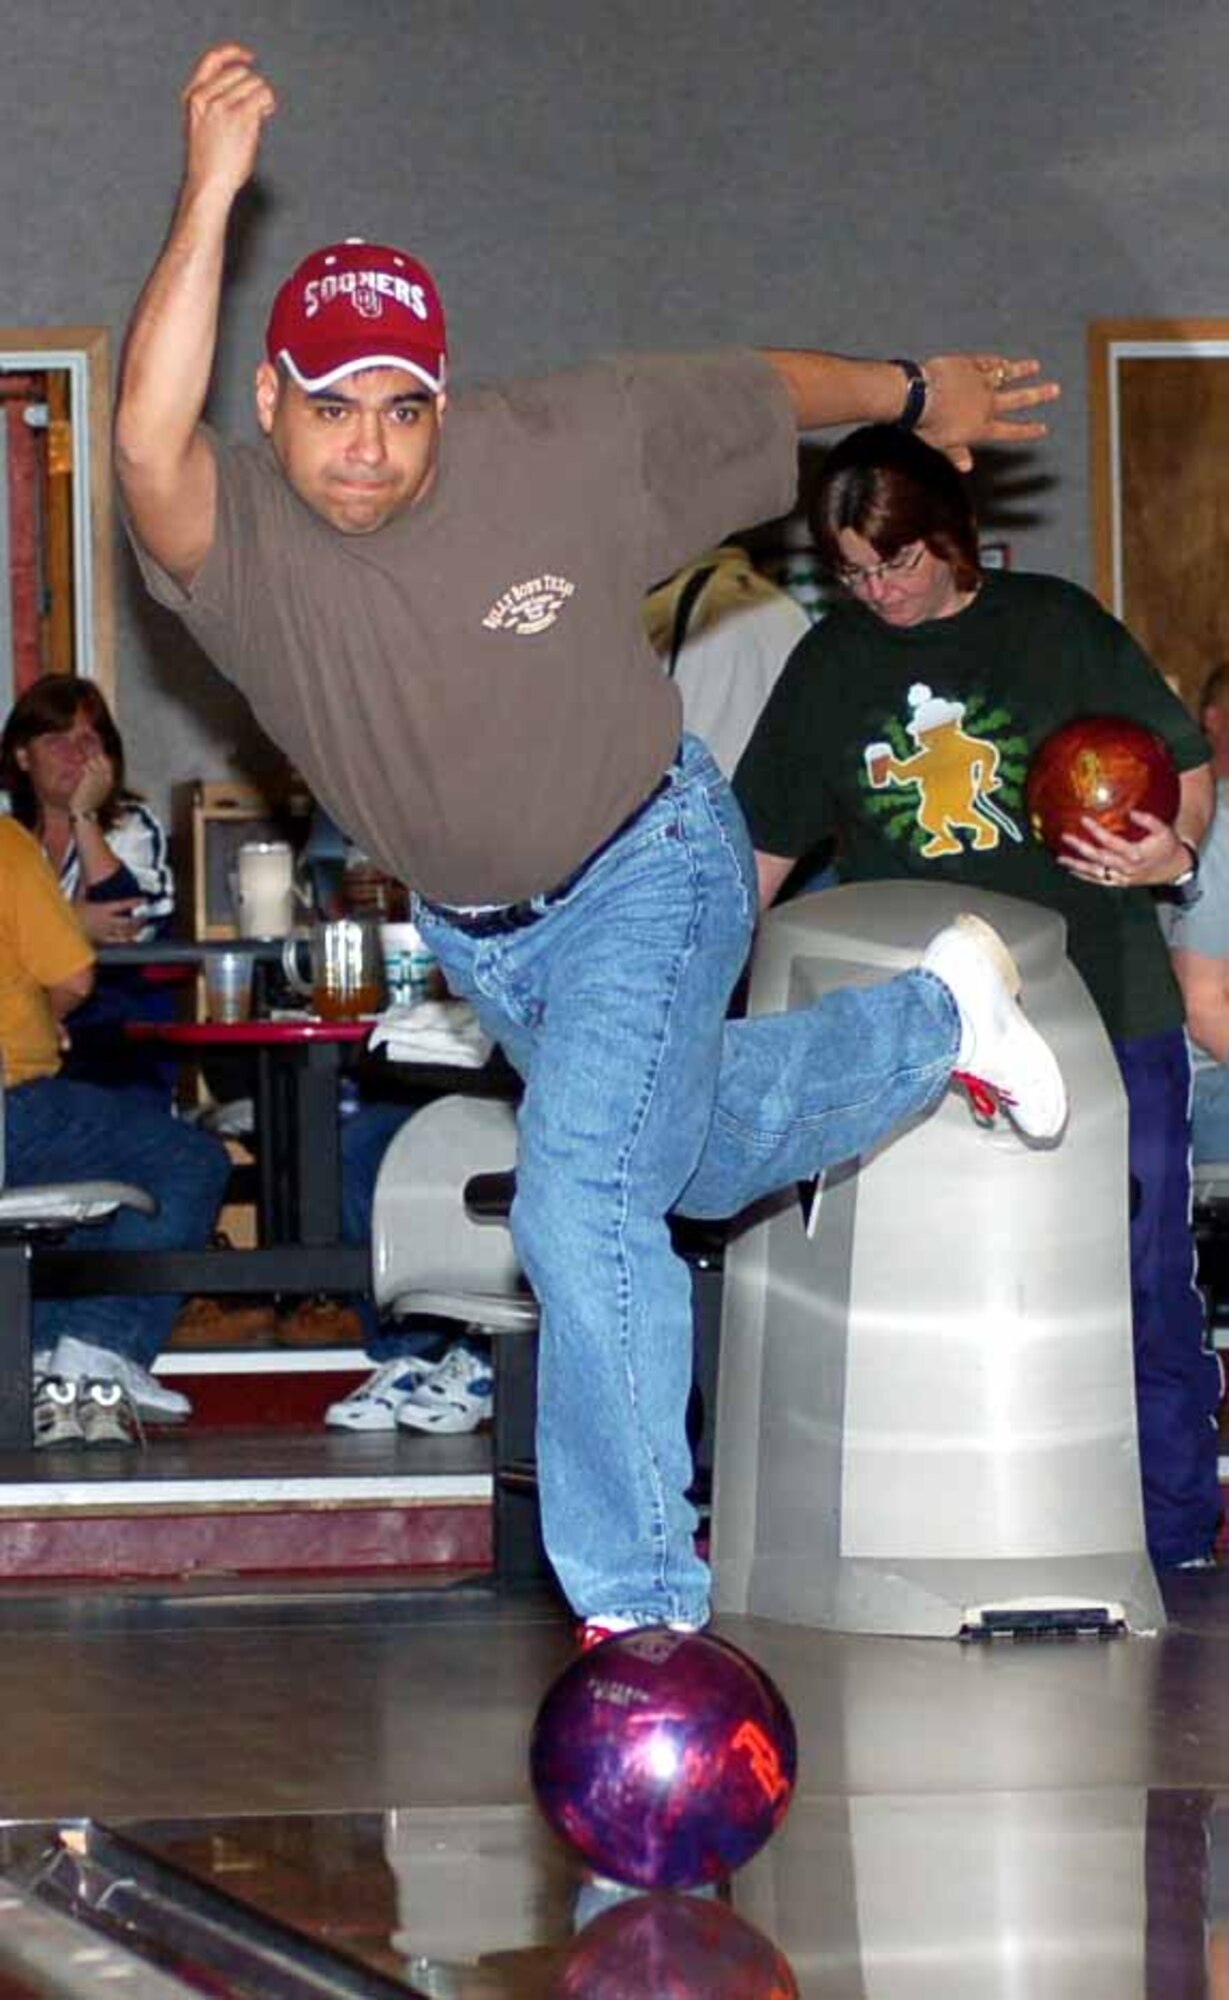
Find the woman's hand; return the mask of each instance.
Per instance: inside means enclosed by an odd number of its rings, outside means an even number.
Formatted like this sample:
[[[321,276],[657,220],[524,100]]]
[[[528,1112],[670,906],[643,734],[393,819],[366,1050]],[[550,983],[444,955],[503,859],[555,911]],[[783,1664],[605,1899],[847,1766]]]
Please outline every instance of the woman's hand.
[[[142,918],[135,913],[143,909],[143,900],[140,896],[106,901],[79,901],[74,904],[74,913],[90,941],[96,945],[126,944],[136,941],[142,926]]]
[[[1074,875],[1094,886],[1117,890],[1168,885],[1191,866],[1187,846],[1174,827],[1148,813],[1133,811],[1129,817],[1142,829],[1138,838],[1128,839],[1109,832],[1088,816],[1082,819],[1083,837],[1068,833],[1063,838],[1070,851],[1057,857],[1061,865]]]
[[[98,811],[109,796],[114,784],[114,770],[110,759],[100,752],[91,756],[86,763],[68,802],[69,816]]]

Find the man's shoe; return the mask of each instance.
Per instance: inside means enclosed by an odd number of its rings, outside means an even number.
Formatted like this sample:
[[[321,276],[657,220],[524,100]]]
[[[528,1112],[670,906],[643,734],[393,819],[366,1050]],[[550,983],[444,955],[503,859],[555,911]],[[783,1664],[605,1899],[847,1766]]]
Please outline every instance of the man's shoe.
[[[404,1356],[385,1362],[345,1397],[326,1408],[324,1419],[326,1426],[361,1432],[391,1432],[396,1429],[397,1413],[436,1368],[437,1361],[417,1356]]]
[[[144,1442],[139,1417],[118,1379],[84,1381],[79,1386],[78,1404],[81,1435],[87,1448],[110,1447],[130,1447]]]
[[[459,1434],[473,1431],[492,1415],[494,1390],[493,1368],[488,1354],[479,1354],[462,1342],[456,1342],[396,1413],[397,1427],[440,1434]]]
[[[699,1624],[687,1620],[670,1621],[661,1628],[630,1617],[604,1616],[582,1622],[575,1630],[576,1645],[578,1653],[586,1653],[609,1640],[637,1630],[664,1629],[679,1635],[692,1635],[703,1629]]]
[[[1067,1094],[1057,1059],[1040,1033],[1027,1019],[1019,1005],[1020,977],[1013,957],[998,933],[981,919],[967,912],[933,938],[920,963],[949,989],[960,1015],[961,1039],[952,1078],[966,1086],[978,1115],[990,1117],[1001,1104],[1025,1138],[1051,1142],[1059,1137],[1067,1118]]]
[[[84,1441],[79,1411],[78,1383],[50,1373],[37,1378],[34,1385],[33,1406],[33,1440],[35,1449],[79,1447]]]
[[[53,1360],[54,1373],[78,1380],[113,1380],[119,1382],[137,1414],[143,1421],[159,1424],[180,1423],[192,1414],[188,1398],[161,1382],[131,1358],[70,1336],[64,1336],[56,1345]]]

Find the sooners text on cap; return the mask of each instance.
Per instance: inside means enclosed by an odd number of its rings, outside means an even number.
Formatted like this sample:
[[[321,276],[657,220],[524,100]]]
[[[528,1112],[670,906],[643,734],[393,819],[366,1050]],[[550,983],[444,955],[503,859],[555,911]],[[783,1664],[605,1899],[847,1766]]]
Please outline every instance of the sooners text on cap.
[[[445,321],[437,288],[428,268],[401,250],[350,239],[314,252],[297,267],[278,292],[268,324],[266,345],[269,361],[283,363],[302,388],[313,392],[359,370],[378,366],[408,369],[435,394],[445,386],[447,346]]]

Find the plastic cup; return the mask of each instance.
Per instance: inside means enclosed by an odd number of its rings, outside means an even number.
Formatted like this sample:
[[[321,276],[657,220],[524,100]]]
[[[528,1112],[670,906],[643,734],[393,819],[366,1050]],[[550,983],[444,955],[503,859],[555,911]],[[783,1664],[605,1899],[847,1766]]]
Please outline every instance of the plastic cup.
[[[235,1023],[247,1020],[251,1011],[253,968],[253,955],[249,952],[227,950],[209,954],[205,964],[206,1005],[210,1020],[221,1023]]]

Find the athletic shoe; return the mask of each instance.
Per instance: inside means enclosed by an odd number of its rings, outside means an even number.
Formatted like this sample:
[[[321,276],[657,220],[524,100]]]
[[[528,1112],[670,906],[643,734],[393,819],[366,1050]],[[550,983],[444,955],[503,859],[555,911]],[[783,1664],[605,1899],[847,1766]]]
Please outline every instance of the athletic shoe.
[[[181,1422],[192,1414],[188,1398],[158,1380],[132,1358],[66,1335],[58,1343],[54,1351],[54,1373],[81,1381],[118,1381],[138,1416],[144,1421],[160,1424]]]
[[[395,1413],[398,1427],[440,1434],[459,1434],[473,1431],[493,1414],[494,1378],[489,1354],[479,1354],[460,1341],[451,1345],[444,1357]]]
[[[684,1620],[670,1621],[662,1628],[635,1618],[612,1615],[582,1622],[575,1632],[577,1652],[586,1653],[609,1640],[636,1630],[665,1629],[680,1635],[694,1634],[702,1629],[697,1623]]]
[[[961,1039],[952,1078],[966,1087],[978,1116],[991,1119],[1001,1105],[1025,1137],[1042,1142],[1057,1139],[1068,1116],[1066,1090],[1056,1058],[1038,1030],[1027,1020],[1019,1004],[1020,976],[1011,952],[991,926],[967,912],[933,938],[920,963],[946,985],[960,1013]]]
[[[35,1449],[59,1447],[80,1447],[84,1441],[79,1412],[78,1383],[53,1374],[47,1374],[35,1379],[33,1400],[33,1440]]]
[[[114,1379],[83,1381],[79,1386],[78,1405],[81,1435],[87,1448],[129,1446],[144,1442],[139,1417],[120,1382]]]
[[[418,1356],[405,1356],[393,1359],[380,1366],[348,1395],[326,1409],[324,1421],[327,1426],[362,1432],[390,1432],[395,1431],[398,1411],[436,1368],[437,1361]]]

